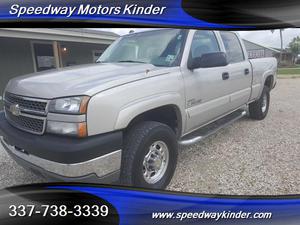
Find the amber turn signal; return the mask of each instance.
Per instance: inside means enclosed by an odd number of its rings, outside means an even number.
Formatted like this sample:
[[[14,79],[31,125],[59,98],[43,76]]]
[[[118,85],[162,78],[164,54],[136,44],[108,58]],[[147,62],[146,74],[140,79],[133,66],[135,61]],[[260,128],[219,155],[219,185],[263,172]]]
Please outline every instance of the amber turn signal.
[[[80,114],[84,114],[87,113],[88,103],[90,99],[90,97],[86,96],[84,96],[81,101],[80,108],[79,110]]]
[[[88,134],[87,129],[87,123],[85,122],[81,122],[83,123],[79,123],[78,126],[78,132],[77,130],[78,137],[83,138],[83,137],[87,137]]]

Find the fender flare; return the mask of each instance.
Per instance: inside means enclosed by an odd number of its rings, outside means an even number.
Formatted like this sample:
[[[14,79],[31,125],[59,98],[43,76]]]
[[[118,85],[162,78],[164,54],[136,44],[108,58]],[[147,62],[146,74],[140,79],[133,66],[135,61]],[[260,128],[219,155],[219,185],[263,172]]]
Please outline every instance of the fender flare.
[[[261,96],[264,86],[265,83],[268,77],[272,76],[273,78],[273,83],[275,79],[275,76],[272,70],[269,70],[265,72],[262,77],[262,84],[261,88],[262,87],[260,91],[259,96]]]
[[[184,106],[182,103],[182,96],[179,94],[174,92],[174,93],[169,92],[167,93],[163,93],[138,99],[123,106],[119,113],[115,124],[114,127],[115,130],[120,130],[126,128],[132,120],[143,113],[153,109],[168,105],[173,105],[177,107],[180,111],[181,114],[182,128],[184,128],[186,119],[184,118],[185,112]]]

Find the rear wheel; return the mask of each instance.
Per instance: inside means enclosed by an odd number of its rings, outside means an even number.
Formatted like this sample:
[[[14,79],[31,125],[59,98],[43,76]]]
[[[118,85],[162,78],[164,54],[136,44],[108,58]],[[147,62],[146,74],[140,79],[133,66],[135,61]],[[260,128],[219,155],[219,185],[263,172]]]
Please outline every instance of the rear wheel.
[[[265,86],[264,87],[262,93],[259,99],[249,104],[249,110],[250,116],[252,119],[261,120],[265,118],[267,114],[269,109],[270,99],[270,91],[269,87]]]
[[[146,121],[147,122],[142,122],[131,128],[127,134],[125,134],[124,147],[122,158],[121,179],[121,184],[132,186],[159,189],[163,189],[168,185],[172,177],[176,167],[177,155],[177,141],[176,136],[172,129],[166,125],[158,122]]]

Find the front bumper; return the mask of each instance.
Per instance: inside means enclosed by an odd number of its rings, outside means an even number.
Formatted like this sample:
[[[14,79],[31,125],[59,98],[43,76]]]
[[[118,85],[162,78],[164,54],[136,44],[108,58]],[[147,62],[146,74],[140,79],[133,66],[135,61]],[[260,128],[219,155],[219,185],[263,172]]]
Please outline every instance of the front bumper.
[[[122,132],[117,132],[91,137],[84,139],[79,139],[49,135],[39,136],[25,132],[11,126],[6,120],[3,113],[0,113],[0,141],[5,149],[20,165],[46,177],[54,178],[54,180],[75,181],[92,181],[103,180],[110,182],[117,180],[121,165]]]

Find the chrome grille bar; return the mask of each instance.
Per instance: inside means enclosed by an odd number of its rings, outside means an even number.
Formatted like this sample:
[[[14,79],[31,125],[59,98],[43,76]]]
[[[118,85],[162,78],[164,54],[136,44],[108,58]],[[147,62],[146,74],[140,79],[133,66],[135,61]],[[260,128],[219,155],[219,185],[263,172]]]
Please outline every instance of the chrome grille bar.
[[[6,92],[4,97],[5,113],[7,119],[10,124],[15,127],[21,130],[31,133],[41,135],[45,132],[46,124],[46,118],[47,112],[48,100],[43,100],[32,98],[25,97],[8,93]],[[13,109],[15,109],[17,107],[19,112],[16,114]]]

